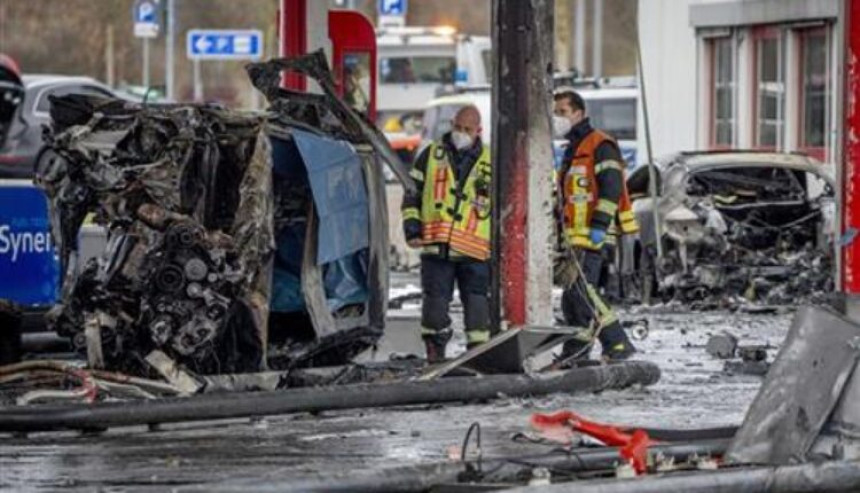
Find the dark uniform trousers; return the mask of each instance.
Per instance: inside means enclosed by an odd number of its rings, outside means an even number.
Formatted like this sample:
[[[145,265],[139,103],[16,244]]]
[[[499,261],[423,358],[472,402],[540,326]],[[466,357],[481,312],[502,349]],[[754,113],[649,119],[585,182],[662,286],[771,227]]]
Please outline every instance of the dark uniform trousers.
[[[602,273],[605,260],[602,252],[585,249],[577,249],[576,254],[582,270],[582,275],[577,276],[575,282],[564,290],[562,297],[562,311],[566,324],[575,327],[588,328],[594,320],[603,318],[597,309],[603,302],[599,295],[599,290],[603,288],[606,280]],[[601,343],[604,353],[609,352],[615,345],[627,343],[627,338],[620,323],[613,314],[612,321],[607,324],[600,332],[598,337]],[[569,355],[579,349],[577,341],[571,341],[566,344],[563,353]]]
[[[451,260],[425,254],[422,258],[421,269],[421,278],[423,293],[422,322],[422,332],[428,336],[433,332],[440,333],[450,328],[452,322],[449,313],[449,305],[453,297],[454,288],[456,283],[464,310],[464,324],[468,342],[473,343],[487,342],[489,335],[489,311],[488,294],[490,271],[489,262],[472,260],[467,258]]]

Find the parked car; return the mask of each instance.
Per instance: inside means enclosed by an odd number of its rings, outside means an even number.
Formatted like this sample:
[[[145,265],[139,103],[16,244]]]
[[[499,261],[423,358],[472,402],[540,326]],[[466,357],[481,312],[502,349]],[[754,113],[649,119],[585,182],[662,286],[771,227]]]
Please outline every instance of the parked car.
[[[18,99],[12,111],[0,111],[0,178],[31,178],[34,173],[34,161],[43,144],[42,135],[44,125],[50,123],[48,96],[61,96],[75,93],[111,97],[118,97],[109,87],[89,77],[60,76],[56,75],[23,75],[18,81],[18,93],[23,87],[23,97]],[[12,94],[11,83],[7,82],[7,86],[0,86],[0,98],[6,98],[8,94]],[[2,84],[2,75],[0,75],[0,84]]]
[[[646,299],[654,295],[699,301],[712,295],[734,294],[750,300],[783,303],[832,289],[832,263],[836,230],[835,188],[832,169],[806,155],[756,151],[681,152],[658,161],[655,166],[658,199],[656,215],[649,191],[649,166],[641,166],[627,178],[634,211],[641,228],[639,238],[627,243],[621,271],[641,281],[641,290]],[[657,262],[657,230],[658,223],[664,258]]]

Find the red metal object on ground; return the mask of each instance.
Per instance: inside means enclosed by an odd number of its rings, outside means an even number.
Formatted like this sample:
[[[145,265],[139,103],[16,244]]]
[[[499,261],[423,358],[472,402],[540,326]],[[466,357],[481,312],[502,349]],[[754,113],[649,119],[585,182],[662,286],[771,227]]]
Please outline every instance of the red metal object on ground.
[[[632,465],[637,474],[644,474],[647,470],[647,448],[660,442],[652,441],[644,430],[636,430],[631,433],[615,426],[596,422],[588,420],[570,411],[562,411],[549,415],[537,413],[532,415],[531,422],[533,427],[540,430],[545,430],[557,427],[564,426],[578,432],[594,438],[609,446],[620,447],[619,455]]]
[[[842,269],[841,276],[842,290],[849,294],[860,294],[860,241],[856,240],[857,233],[860,229],[860,0],[847,0],[845,4],[845,67],[844,128],[842,135],[842,161],[843,167],[841,189],[843,195],[842,232],[844,236],[855,238],[842,247]]]

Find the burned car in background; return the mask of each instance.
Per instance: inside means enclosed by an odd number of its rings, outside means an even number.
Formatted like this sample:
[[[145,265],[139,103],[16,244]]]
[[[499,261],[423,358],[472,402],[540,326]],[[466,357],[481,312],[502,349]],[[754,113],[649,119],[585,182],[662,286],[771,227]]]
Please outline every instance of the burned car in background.
[[[836,232],[836,203],[832,171],[825,165],[805,155],[754,151],[718,151],[675,154],[658,162],[655,167],[658,199],[655,215],[649,190],[650,171],[645,165],[627,178],[634,211],[641,228],[640,236],[626,249],[621,268],[630,294],[640,295],[647,302],[657,298],[687,301],[718,300],[723,303],[736,299],[772,304],[785,304],[813,298],[833,290],[834,243]],[[656,236],[659,228],[663,250],[663,260],[657,259]],[[655,216],[660,223],[655,228]]]
[[[318,54],[293,60],[277,60],[248,67],[253,83],[268,96],[272,108],[265,114],[232,111],[209,105],[143,105],[89,95],[74,95],[52,98],[52,123],[38,181],[49,197],[52,224],[65,274],[62,301],[49,315],[56,332],[71,338],[75,347],[86,354],[91,367],[118,370],[132,374],[165,374],[177,366],[201,374],[233,373],[343,363],[374,344],[382,336],[387,298],[388,250],[385,190],[380,155],[399,165],[383,138],[337,98],[324,58]],[[81,268],[71,265],[77,232],[87,216],[109,230],[106,250]],[[283,70],[294,70],[317,80],[325,95],[295,93],[278,88]],[[395,172],[409,182],[404,169]]]

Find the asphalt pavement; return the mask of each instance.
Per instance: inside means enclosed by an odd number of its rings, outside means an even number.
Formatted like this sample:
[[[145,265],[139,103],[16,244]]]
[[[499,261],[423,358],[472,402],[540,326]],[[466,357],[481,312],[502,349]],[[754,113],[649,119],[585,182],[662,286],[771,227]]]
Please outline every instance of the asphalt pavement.
[[[503,455],[521,450],[510,438],[517,432],[528,431],[531,413],[568,409],[602,421],[653,427],[695,428],[739,424],[761,382],[761,377],[725,373],[724,362],[708,355],[704,348],[709,336],[726,331],[738,337],[743,344],[779,345],[788,330],[792,314],[786,311],[764,314],[679,311],[677,307],[662,307],[643,311],[624,311],[623,319],[646,319],[651,327],[647,338],[636,342],[639,352],[635,358],[657,363],[662,369],[662,380],[652,387],[605,392],[594,395],[559,395],[521,399],[502,398],[486,403],[345,411],[163,426],[153,431],[144,427],[111,430],[101,435],[83,435],[73,432],[37,434],[26,437],[0,436],[0,491],[166,491],[174,487],[240,481],[277,482],[310,475],[359,471],[440,461],[455,455],[470,424],[481,423],[485,455]],[[392,353],[420,353],[419,324],[420,305],[410,304],[391,312],[386,335],[376,352],[363,355],[363,360],[384,360]],[[416,288],[409,276],[394,276],[393,293],[406,293]],[[458,330],[449,356],[463,350],[462,332]]]

